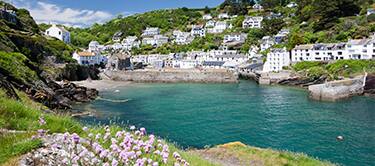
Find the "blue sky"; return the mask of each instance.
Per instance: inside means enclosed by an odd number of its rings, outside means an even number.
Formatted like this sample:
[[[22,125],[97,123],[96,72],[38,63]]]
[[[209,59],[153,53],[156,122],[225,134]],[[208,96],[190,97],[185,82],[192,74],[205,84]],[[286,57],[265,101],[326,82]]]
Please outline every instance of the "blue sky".
[[[157,9],[185,7],[192,8],[202,8],[206,6],[213,7],[218,5],[225,0],[5,0],[20,8],[27,8],[36,21],[40,23],[55,23],[64,24],[70,26],[88,26],[94,23],[102,23],[120,14],[127,15],[136,13],[140,13]]]

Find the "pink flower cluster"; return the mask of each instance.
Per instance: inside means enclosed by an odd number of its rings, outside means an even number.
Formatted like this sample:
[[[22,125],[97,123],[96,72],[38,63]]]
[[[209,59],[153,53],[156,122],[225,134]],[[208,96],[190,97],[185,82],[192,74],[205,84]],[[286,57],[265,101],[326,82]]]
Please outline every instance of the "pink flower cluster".
[[[110,127],[106,126],[105,125],[103,134],[99,133],[91,133],[87,127],[82,128],[88,136],[86,138],[74,133],[57,134],[55,143],[52,145],[52,149],[56,152],[60,153],[61,158],[63,158],[62,163],[74,166],[83,165],[92,165],[115,166],[123,165],[146,166],[157,166],[172,163],[177,166],[180,165],[189,166],[188,162],[181,158],[181,156],[176,152],[173,153],[172,161],[168,162],[170,156],[169,145],[164,144],[162,140],[158,139],[153,135],[147,135],[146,128],[141,128],[138,130],[133,126],[130,127],[130,131],[123,130],[121,131],[111,131]]]

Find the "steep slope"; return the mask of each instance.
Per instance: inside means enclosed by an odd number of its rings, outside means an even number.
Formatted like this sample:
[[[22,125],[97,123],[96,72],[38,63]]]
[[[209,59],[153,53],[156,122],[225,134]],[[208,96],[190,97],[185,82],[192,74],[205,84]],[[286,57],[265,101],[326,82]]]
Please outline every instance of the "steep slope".
[[[96,96],[96,91],[70,85],[61,86],[52,81],[62,69],[56,68],[69,62],[76,62],[71,57],[73,49],[61,41],[54,39],[46,39],[41,33],[37,25],[27,10],[21,9],[17,9],[13,6],[4,2],[0,2],[0,6],[9,10],[7,11],[1,11],[0,20],[0,81],[0,85],[6,85],[7,94],[13,94],[13,97],[17,98],[12,91],[14,91],[12,87],[24,91],[37,101],[43,103],[51,108],[70,108],[72,101],[87,101]],[[68,93],[66,92],[72,90]]]

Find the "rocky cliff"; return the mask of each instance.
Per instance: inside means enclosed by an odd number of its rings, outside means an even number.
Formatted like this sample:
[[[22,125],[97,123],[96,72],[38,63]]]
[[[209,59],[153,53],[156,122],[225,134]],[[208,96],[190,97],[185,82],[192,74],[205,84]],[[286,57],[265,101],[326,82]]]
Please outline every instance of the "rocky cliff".
[[[5,6],[9,11],[2,11],[0,19],[0,88],[4,89],[9,96],[18,100],[16,90],[24,91],[33,99],[51,108],[68,109],[73,102],[83,102],[88,101],[96,97],[98,92],[96,90],[79,87],[69,83],[60,85],[53,81],[59,74],[62,70],[59,66],[63,66],[67,63],[76,63],[70,56],[73,49],[61,41],[54,39],[47,39],[40,31],[37,25],[27,10],[22,9],[18,9],[11,5],[1,1],[0,8]]]

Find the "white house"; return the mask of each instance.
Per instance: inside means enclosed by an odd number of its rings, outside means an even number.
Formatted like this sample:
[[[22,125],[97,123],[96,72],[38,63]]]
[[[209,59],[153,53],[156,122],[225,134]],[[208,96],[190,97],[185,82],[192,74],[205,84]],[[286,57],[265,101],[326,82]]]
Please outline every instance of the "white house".
[[[295,46],[295,47],[292,51],[291,61],[294,62],[308,61],[312,61],[312,53],[311,51],[313,47],[313,44],[306,44],[304,45],[299,45]]]
[[[157,41],[152,37],[144,37],[142,40],[142,45],[149,45],[156,46],[157,45]]]
[[[205,29],[207,29],[207,33],[212,33],[216,34],[219,33],[223,33],[226,29],[230,28],[229,27],[226,21],[219,21],[215,23],[214,27],[209,27]]]
[[[227,14],[229,13],[220,13],[218,16],[219,19],[228,19],[231,17]]]
[[[213,17],[209,14],[205,14],[204,16],[203,14],[203,19],[206,20],[211,20]]]
[[[264,36],[261,40],[261,44],[260,45],[261,51],[263,51],[267,50],[267,49],[272,47],[275,43],[272,37],[268,36]]]
[[[348,56],[351,59],[375,59],[375,48],[374,39],[360,39],[358,40],[349,40],[346,45],[346,48]]]
[[[65,29],[66,28],[59,26],[55,26],[57,25],[53,24],[52,27],[48,28],[45,33],[45,35],[49,36],[54,37],[64,42],[65,43],[70,43],[71,41],[70,36],[70,32]]]
[[[73,55],[73,59],[76,59],[79,64],[82,65],[90,65],[101,64],[99,63],[104,62],[104,58],[98,53],[86,51],[82,52],[74,52]]]
[[[113,50],[119,50],[123,49],[123,45],[119,43],[113,43],[115,44],[111,44],[113,45],[111,46]]]
[[[192,27],[191,34],[192,36],[196,36],[203,37],[205,36],[206,31],[203,27],[202,25],[193,25]]]
[[[101,51],[101,47],[99,43],[100,42],[94,41],[92,41],[90,42],[88,48],[89,46],[88,51],[93,52],[100,52]]]
[[[368,16],[372,14],[375,14],[375,9],[371,8],[372,9],[367,9],[367,14],[366,15]]]
[[[242,26],[244,29],[249,28],[261,28],[262,26],[263,17],[251,17],[247,16],[244,21],[243,20]]]
[[[147,27],[143,32],[142,36],[150,36],[159,35],[160,33],[160,29],[156,27]]]
[[[180,63],[178,64],[181,69],[187,69],[196,68],[199,64],[200,63],[196,60],[181,60],[176,62]]]
[[[265,63],[263,67],[263,72],[277,72],[283,70],[283,67],[291,65],[290,64],[290,52],[286,50],[286,48],[281,49],[279,48],[277,49],[271,49],[269,53],[267,54],[267,58]]]
[[[179,45],[183,45],[188,44],[192,42],[194,38],[194,36],[193,36],[188,32],[184,32],[180,34],[175,37],[175,43]]]
[[[205,27],[206,28],[213,28],[215,26],[216,22],[214,20],[210,20],[206,22]]]
[[[223,43],[244,43],[247,37],[247,35],[246,34],[238,33],[233,33],[231,34],[225,35],[223,41]]]
[[[263,9],[263,5],[262,7],[261,5],[257,3],[258,4],[255,4],[251,7],[254,9],[258,10],[262,10]]]
[[[130,36],[126,37],[124,40],[123,38],[122,44],[125,50],[132,50],[132,48],[139,48],[140,44],[140,42],[136,36]]]
[[[154,38],[156,40],[157,46],[160,46],[166,43],[168,43],[169,39],[167,36],[161,35],[155,35]]]
[[[289,8],[294,8],[298,6],[299,5],[295,2],[291,2],[286,6]]]
[[[331,43],[325,44],[319,43],[317,44],[313,44],[299,45],[294,48],[291,52],[291,60],[292,62],[311,61],[327,61],[331,60],[348,59],[353,59],[348,56],[346,48],[346,43]]]
[[[115,33],[112,37],[112,41],[116,42],[120,42],[121,40],[121,38],[123,34],[121,31],[119,31]]]

